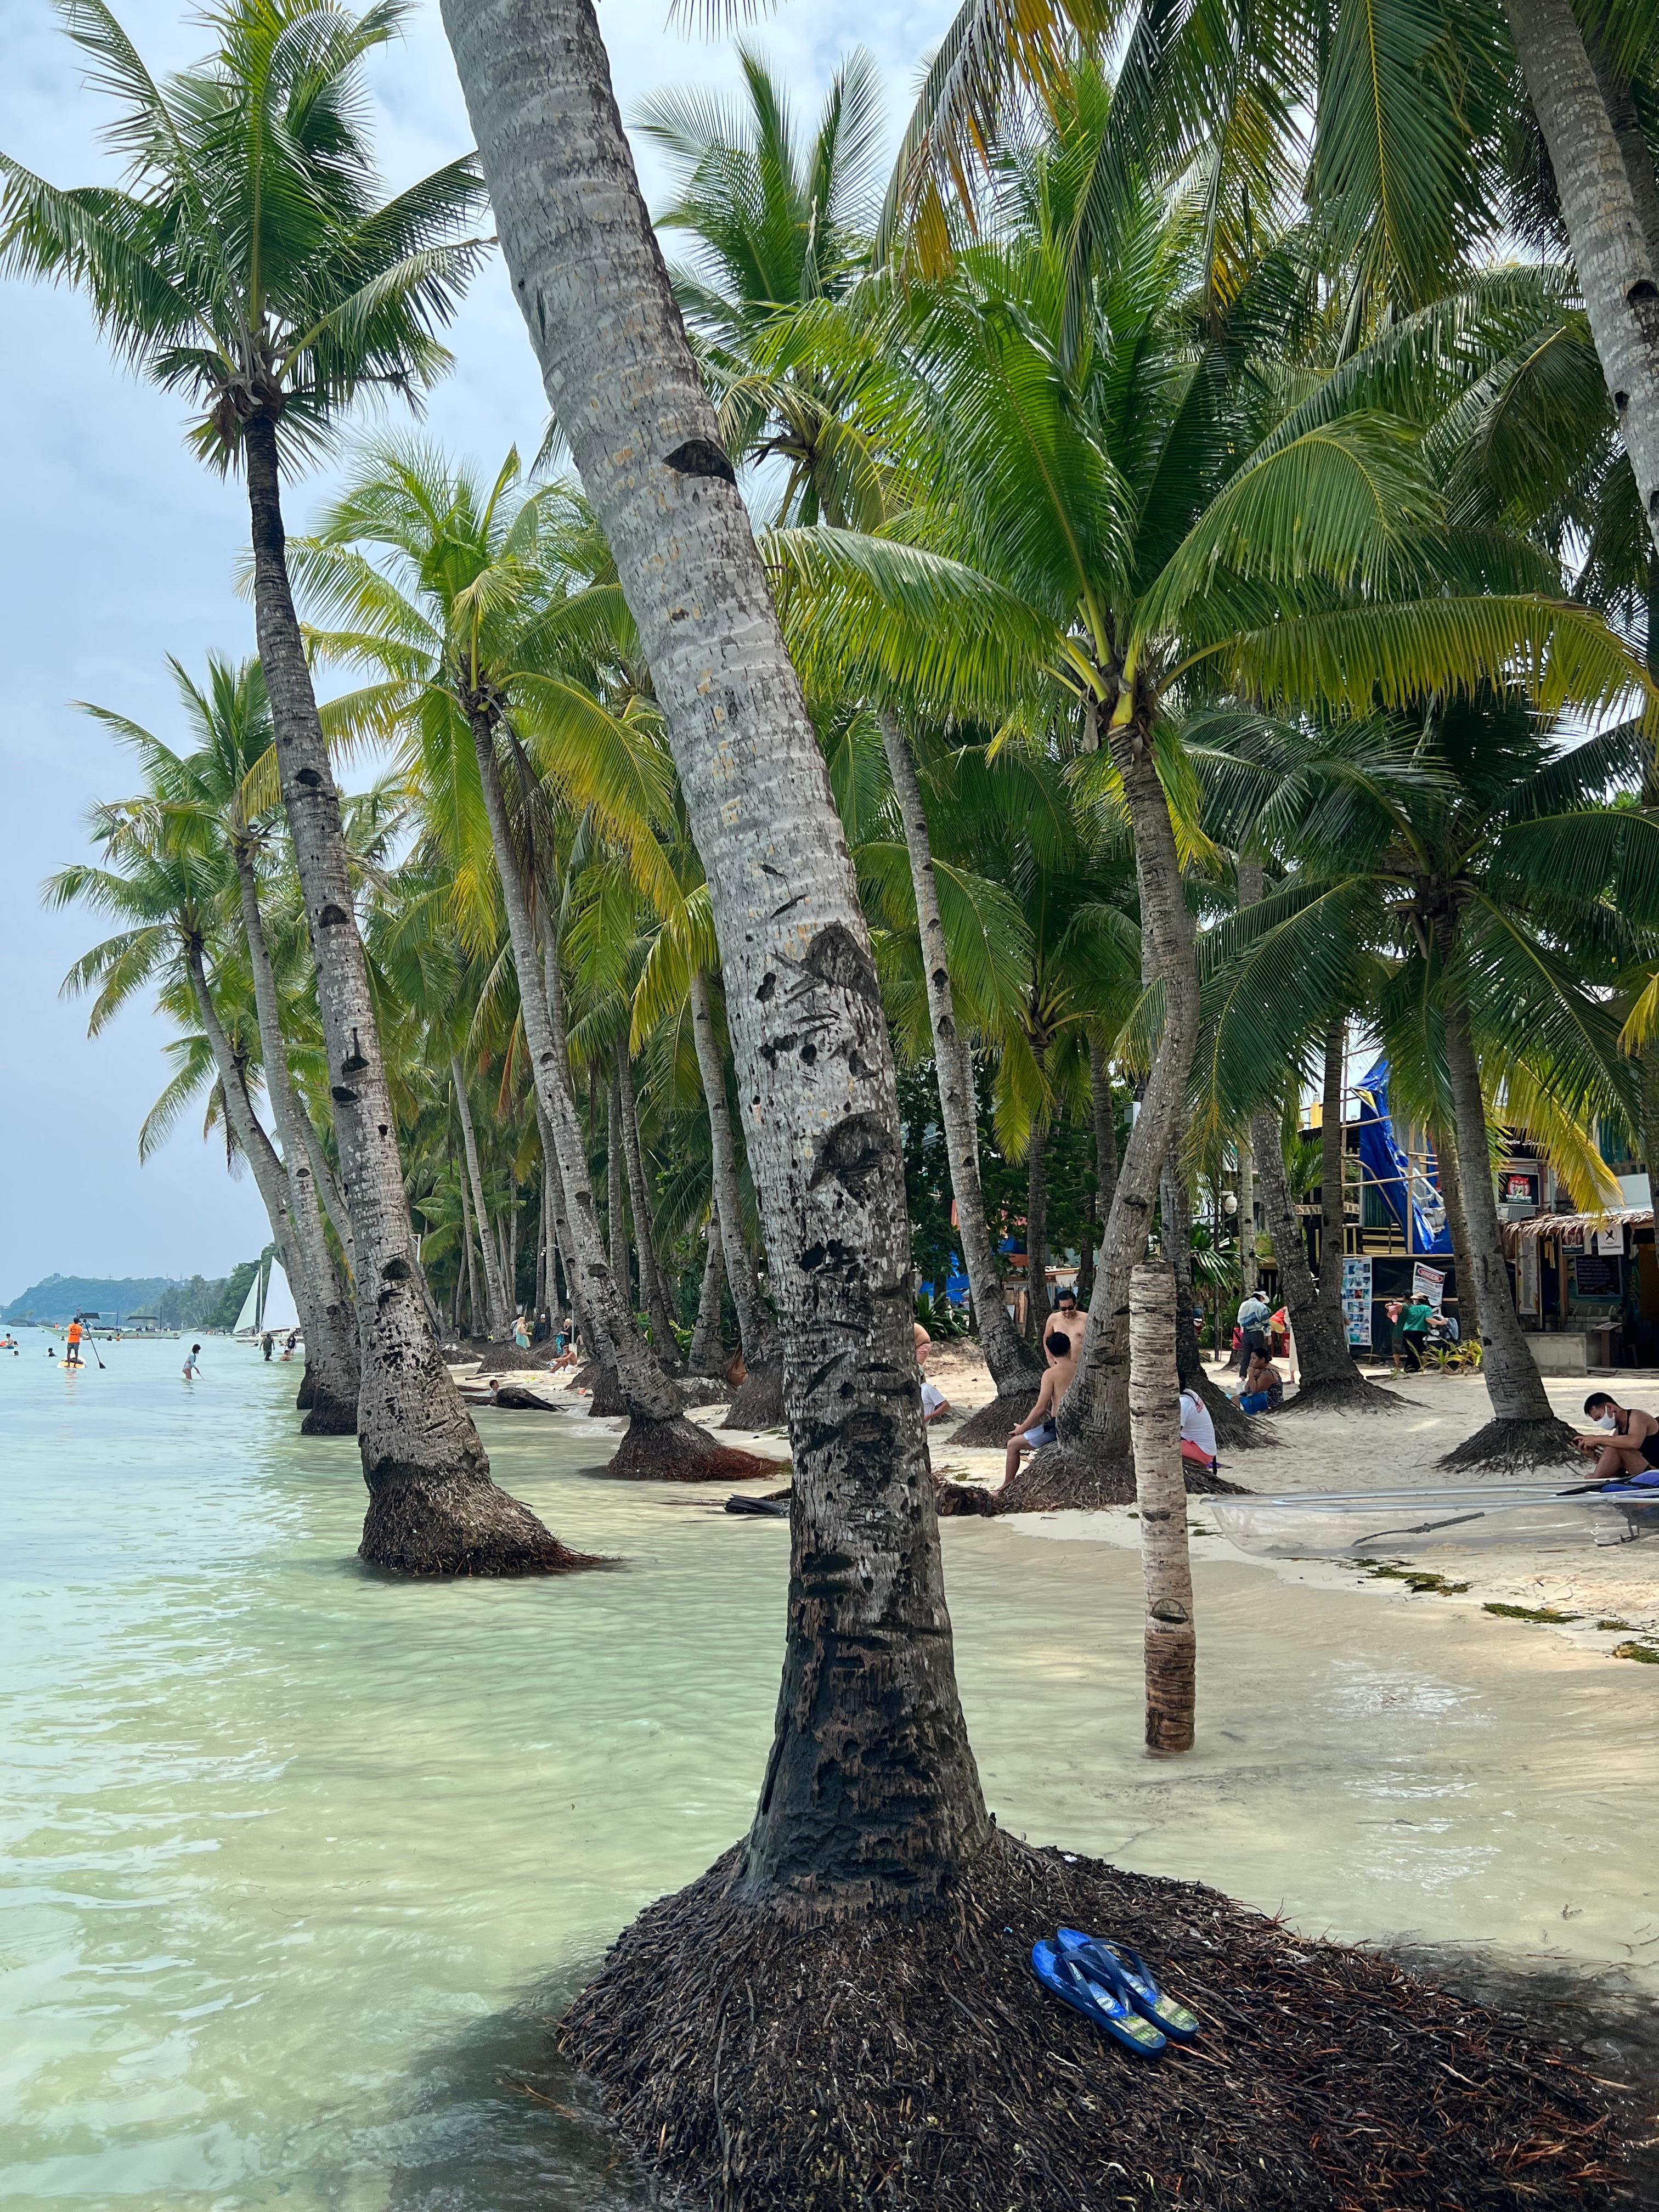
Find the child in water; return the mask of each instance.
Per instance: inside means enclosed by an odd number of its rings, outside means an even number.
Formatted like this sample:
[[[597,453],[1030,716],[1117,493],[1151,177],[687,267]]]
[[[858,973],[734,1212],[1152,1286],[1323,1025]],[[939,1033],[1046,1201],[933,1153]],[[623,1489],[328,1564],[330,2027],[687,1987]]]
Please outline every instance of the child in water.
[[[200,1373],[198,1357],[202,1346],[197,1343],[192,1345],[182,1370],[183,1376],[187,1382],[193,1381]]]

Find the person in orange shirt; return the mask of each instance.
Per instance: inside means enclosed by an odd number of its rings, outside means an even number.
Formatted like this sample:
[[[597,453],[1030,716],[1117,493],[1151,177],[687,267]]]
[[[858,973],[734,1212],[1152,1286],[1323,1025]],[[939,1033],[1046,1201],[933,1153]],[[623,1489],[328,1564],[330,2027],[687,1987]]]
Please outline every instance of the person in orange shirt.
[[[66,1365],[80,1366],[82,1363],[80,1348],[83,1334],[82,1324],[77,1316],[70,1324],[67,1334]]]

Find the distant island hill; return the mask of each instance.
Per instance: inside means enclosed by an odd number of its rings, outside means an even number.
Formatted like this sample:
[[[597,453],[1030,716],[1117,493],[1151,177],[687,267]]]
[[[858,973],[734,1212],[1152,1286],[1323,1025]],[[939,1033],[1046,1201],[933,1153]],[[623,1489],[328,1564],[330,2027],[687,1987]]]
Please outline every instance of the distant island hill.
[[[92,1278],[53,1273],[39,1281],[0,1308],[0,1322],[46,1325],[66,1322],[78,1313],[94,1313],[110,1323],[143,1315],[161,1328],[232,1328],[259,1261],[250,1259],[223,1278]]]

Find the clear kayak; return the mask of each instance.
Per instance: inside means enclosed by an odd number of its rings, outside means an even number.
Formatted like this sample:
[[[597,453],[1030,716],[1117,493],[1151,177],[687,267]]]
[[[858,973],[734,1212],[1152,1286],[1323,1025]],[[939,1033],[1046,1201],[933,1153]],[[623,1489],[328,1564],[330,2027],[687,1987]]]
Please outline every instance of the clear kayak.
[[[1212,1497],[1206,1500],[1224,1534],[1246,1553],[1274,1557],[1372,1557],[1440,1547],[1469,1549],[1515,1545],[1558,1547],[1619,1545],[1659,1534],[1659,1487],[1572,1486],[1534,1481],[1439,1489],[1378,1490],[1355,1493]]]

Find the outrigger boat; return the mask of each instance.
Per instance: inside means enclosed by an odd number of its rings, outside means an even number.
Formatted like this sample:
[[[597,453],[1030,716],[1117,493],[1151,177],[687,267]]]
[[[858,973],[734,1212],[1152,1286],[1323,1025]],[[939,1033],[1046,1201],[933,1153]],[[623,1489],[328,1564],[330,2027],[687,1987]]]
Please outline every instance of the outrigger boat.
[[[1438,1548],[1474,1549],[1519,1545],[1535,1547],[1616,1546],[1659,1535],[1659,1480],[1650,1482],[1565,1485],[1539,1481],[1457,1487],[1280,1496],[1237,1495],[1206,1498],[1223,1534],[1246,1553],[1281,1558],[1370,1558]]]

